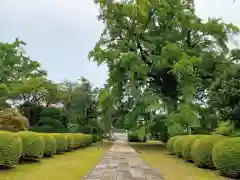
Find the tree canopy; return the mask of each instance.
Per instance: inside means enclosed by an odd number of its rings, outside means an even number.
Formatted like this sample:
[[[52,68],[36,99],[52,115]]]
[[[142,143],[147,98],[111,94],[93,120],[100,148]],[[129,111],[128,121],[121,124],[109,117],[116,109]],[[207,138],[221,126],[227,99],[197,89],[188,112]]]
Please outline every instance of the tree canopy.
[[[98,20],[106,25],[94,48],[89,53],[89,59],[99,64],[104,64],[108,66],[109,74],[106,84],[102,87],[96,87],[84,76],[75,81],[65,80],[59,83],[54,82],[47,77],[47,72],[41,67],[40,63],[27,56],[24,50],[26,43],[18,39],[11,43],[0,43],[0,110],[5,109],[10,106],[17,108],[21,114],[27,117],[32,128],[39,131],[54,131],[54,126],[62,132],[68,131],[83,132],[91,131],[95,133],[96,129],[107,132],[112,128],[120,128],[139,133],[141,138],[144,133],[150,133],[164,141],[170,136],[189,133],[208,133],[215,130],[220,131],[223,125],[228,124],[237,129],[239,128],[240,109],[239,84],[239,72],[240,49],[236,47],[230,49],[228,43],[239,34],[239,28],[231,23],[225,23],[221,18],[211,18],[204,20],[196,15],[194,1],[170,0],[120,0],[116,1],[102,0],[93,0],[99,8]]]
[[[108,83],[109,93],[115,100],[111,102],[113,106],[119,108],[128,106],[131,100],[131,104],[126,113],[119,117],[132,122],[132,127],[136,126],[137,117],[145,119],[146,122],[151,122],[154,117],[159,114],[166,115],[164,119],[170,134],[183,133],[194,127],[199,127],[203,122],[203,116],[199,109],[205,107],[208,109],[208,117],[219,114],[222,109],[227,108],[228,102],[223,98],[229,95],[221,90],[214,94],[214,88],[219,88],[218,81],[223,82],[225,77],[228,83],[220,84],[226,88],[233,86],[238,83],[233,81],[229,81],[229,77],[222,75],[228,68],[231,73],[231,68],[236,69],[236,62],[239,58],[239,49],[228,49],[229,36],[236,36],[239,32],[239,28],[230,23],[225,23],[222,19],[210,18],[206,21],[195,15],[194,1],[166,0],[161,1],[151,0],[138,0],[134,1],[126,0],[118,1],[94,0],[98,6],[100,11],[98,19],[105,24],[105,28],[99,40],[96,44],[94,48],[89,54],[89,58],[100,64],[104,63],[108,65],[109,73]],[[218,97],[224,102],[220,109],[213,103],[219,101]],[[233,87],[228,93],[237,93]],[[232,107],[237,103],[233,104],[229,102]],[[222,115],[220,118],[226,118]]]

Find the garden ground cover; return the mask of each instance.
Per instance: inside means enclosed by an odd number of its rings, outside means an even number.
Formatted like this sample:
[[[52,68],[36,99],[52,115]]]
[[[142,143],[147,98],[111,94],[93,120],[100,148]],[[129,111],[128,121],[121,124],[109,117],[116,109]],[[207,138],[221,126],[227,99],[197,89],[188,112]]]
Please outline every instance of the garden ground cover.
[[[159,169],[159,170],[161,174],[164,178],[164,180],[178,180],[176,179],[185,180],[230,180],[227,178],[223,177],[219,175],[217,171],[206,169],[197,168],[194,164],[186,162],[184,162],[184,160],[177,157],[169,154],[169,150],[165,147],[165,145],[158,142],[152,141],[150,141],[146,143],[131,143],[131,145],[139,154],[140,152],[141,157],[154,168]]]
[[[39,161],[31,162],[30,161],[22,163],[11,169],[0,170],[0,180],[33,180],[31,179],[38,180],[77,180],[81,179],[85,175],[100,161],[104,153],[109,149],[112,144],[111,142],[105,142],[87,147],[79,149],[75,151],[64,153],[66,154],[55,155],[51,158],[44,158]]]

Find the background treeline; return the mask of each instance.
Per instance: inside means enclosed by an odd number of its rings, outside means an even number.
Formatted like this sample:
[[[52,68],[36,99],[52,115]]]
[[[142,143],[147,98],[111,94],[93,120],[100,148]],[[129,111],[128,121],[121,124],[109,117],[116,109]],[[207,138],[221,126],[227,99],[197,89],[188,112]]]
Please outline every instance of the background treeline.
[[[24,129],[27,120],[29,124],[29,130],[39,132],[60,133],[75,132],[79,132],[91,134],[95,134],[95,139],[100,137],[103,131],[102,125],[98,116],[100,111],[98,98],[99,94],[99,89],[93,87],[91,83],[85,78],[81,78],[75,82],[73,82],[66,80],[60,83],[55,83],[47,78],[47,72],[43,70],[39,62],[30,59],[24,51],[25,43],[17,38],[13,43],[0,43],[0,115],[0,129],[15,132]]]

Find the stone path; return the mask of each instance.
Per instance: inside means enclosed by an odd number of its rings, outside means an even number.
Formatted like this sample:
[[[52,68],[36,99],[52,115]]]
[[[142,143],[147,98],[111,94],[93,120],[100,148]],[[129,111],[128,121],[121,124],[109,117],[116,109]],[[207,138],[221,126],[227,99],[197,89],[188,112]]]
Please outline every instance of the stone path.
[[[114,144],[111,149],[107,152],[102,160],[89,175],[84,178],[84,180],[163,180],[158,171],[153,170],[147,163],[143,161],[137,152],[132,148],[129,145],[126,141],[122,140],[117,140]]]

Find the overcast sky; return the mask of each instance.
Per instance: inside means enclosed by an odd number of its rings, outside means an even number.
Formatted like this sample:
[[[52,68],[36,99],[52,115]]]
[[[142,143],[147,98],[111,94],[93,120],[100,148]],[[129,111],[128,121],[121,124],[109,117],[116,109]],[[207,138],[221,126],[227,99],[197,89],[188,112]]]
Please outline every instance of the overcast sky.
[[[97,9],[92,0],[0,0],[0,41],[11,41],[16,37],[18,37],[27,43],[26,51],[31,58],[40,62],[44,69],[48,70],[49,78],[57,82],[59,82],[65,79],[76,80],[82,76],[87,77],[95,86],[101,86],[105,83],[107,76],[107,70],[105,66],[99,67],[94,62],[89,62],[87,57],[88,53],[94,46],[96,41],[98,40],[103,29],[103,25],[98,22],[96,18],[97,14]],[[197,0],[196,3],[197,12],[201,17],[206,18],[210,16],[221,17],[227,22],[231,22],[240,26],[240,0],[236,0],[234,5],[231,0]]]

